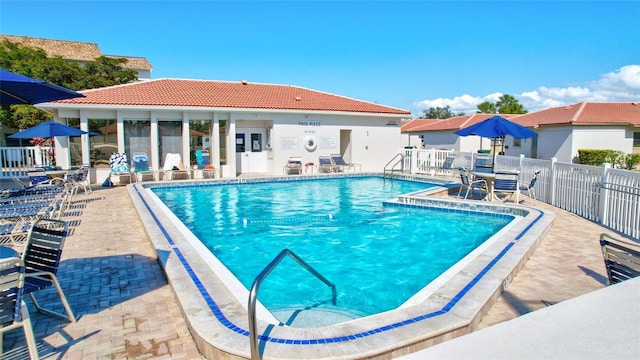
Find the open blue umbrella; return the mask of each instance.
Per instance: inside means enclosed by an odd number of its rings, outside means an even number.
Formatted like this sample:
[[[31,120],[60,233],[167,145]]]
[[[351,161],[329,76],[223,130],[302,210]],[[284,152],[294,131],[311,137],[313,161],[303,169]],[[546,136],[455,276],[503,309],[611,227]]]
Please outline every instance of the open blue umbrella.
[[[455,134],[462,136],[466,136],[473,135],[490,138],[494,138],[494,157],[492,166],[492,170],[494,169],[496,152],[495,150],[496,138],[502,138],[505,136],[511,136],[517,139],[523,139],[537,136],[537,133],[525,127],[500,116],[496,115],[478,123],[456,131]]]
[[[84,96],[78,92],[41,80],[34,79],[23,75],[14,73],[0,68],[0,105],[30,104],[34,104]]]
[[[10,135],[9,138],[48,138],[58,136],[79,136],[88,133],[85,131],[71,127],[52,121],[47,121],[14,134]]]
[[[475,135],[490,138],[495,138],[508,135],[518,139],[523,139],[537,136],[537,133],[523,126],[497,115],[455,132],[458,135],[462,136]]]

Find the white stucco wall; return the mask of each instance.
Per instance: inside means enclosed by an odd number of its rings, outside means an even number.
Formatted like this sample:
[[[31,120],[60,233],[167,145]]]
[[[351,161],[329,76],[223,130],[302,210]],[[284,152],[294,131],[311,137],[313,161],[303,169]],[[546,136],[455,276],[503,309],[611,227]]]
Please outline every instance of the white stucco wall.
[[[622,127],[618,126],[576,126],[573,130],[573,134],[572,155],[578,157],[578,150],[585,149],[600,149],[621,151],[625,153],[633,153],[633,132]]]
[[[539,159],[548,160],[555,157],[558,161],[571,163],[573,162],[572,147],[572,131],[570,127],[566,126],[561,126],[557,127],[546,127],[537,129],[538,135],[538,154],[537,158]]]
[[[583,149],[598,149],[617,150],[626,153],[631,153],[633,150],[633,132],[629,129],[619,126],[607,126],[599,125],[597,126],[568,126],[544,127],[537,129],[538,135],[538,158],[547,160],[555,157],[558,161],[571,163],[576,161],[578,157],[578,150]]]
[[[290,157],[294,156],[301,157],[303,163],[312,162],[317,165],[319,156],[326,156],[343,153],[346,162],[361,164],[363,171],[383,171],[384,166],[399,150],[403,145],[400,133],[400,121],[391,117],[376,117],[324,115],[293,115],[280,116],[274,120],[273,139],[273,151],[274,173],[282,173],[282,168]],[[315,149],[306,149],[305,144],[305,139],[316,141]]]
[[[57,120],[63,122],[68,118],[80,118],[81,126],[88,119],[117,119],[119,123],[128,120],[148,120],[151,124],[151,166],[158,170],[160,161],[157,146],[155,126],[163,121],[181,121],[186,125],[191,120],[211,120],[213,126],[218,121],[223,120],[227,121],[228,139],[216,139],[212,136],[213,145],[220,141],[227,141],[227,165],[220,167],[214,152],[212,155],[212,164],[221,169],[224,177],[235,177],[237,173],[249,172],[281,175],[289,157],[297,156],[302,158],[303,163],[312,162],[317,165],[319,155],[342,154],[347,162],[361,164],[361,171],[383,171],[384,165],[404,146],[400,134],[400,116],[394,115],[332,113],[258,111],[253,112],[202,110],[197,109],[186,111],[178,109],[109,109],[103,106],[94,108],[85,107],[81,110],[70,108],[62,108],[52,109]],[[246,146],[245,153],[237,155],[235,151],[235,136],[238,132],[245,134]],[[251,134],[262,134],[262,151],[258,153],[251,152]],[[188,133],[184,127],[183,136],[183,159],[189,159]],[[305,139],[312,137],[316,142],[315,149],[305,149]],[[124,151],[124,137],[119,135],[119,151]],[[88,151],[90,138],[83,145],[83,150]],[[271,148],[266,147],[270,139]]]

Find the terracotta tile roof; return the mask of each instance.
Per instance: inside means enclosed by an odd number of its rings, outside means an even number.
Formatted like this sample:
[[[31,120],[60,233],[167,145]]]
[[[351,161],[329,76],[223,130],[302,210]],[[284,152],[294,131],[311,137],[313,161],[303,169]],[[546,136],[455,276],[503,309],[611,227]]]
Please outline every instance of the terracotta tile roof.
[[[499,114],[502,116],[521,125],[528,127],[536,127],[542,125],[558,125],[562,124],[585,125],[612,125],[610,124],[640,126],[640,101],[638,102],[583,102],[565,106],[546,109],[522,115],[511,115]],[[402,132],[449,131],[455,131],[486,119],[493,114],[475,114],[439,120],[416,119],[402,123]]]
[[[25,46],[43,49],[48,57],[59,56],[67,60],[87,62],[92,61],[103,55],[99,49],[97,44],[93,43],[49,39],[0,34],[0,40],[5,40]],[[124,66],[128,68],[137,69],[152,70],[151,66],[147,60],[143,58],[114,55],[104,55],[110,57],[125,58],[129,61]]]
[[[495,115],[493,114],[473,114],[471,115],[459,116],[446,119],[416,119],[403,123],[401,128],[403,132],[414,132],[437,131],[456,131],[487,119]],[[500,116],[516,122],[519,122],[514,119],[519,115],[512,115],[500,114]]]
[[[518,117],[518,122],[528,127],[543,125],[561,124],[586,125],[590,124],[611,125],[611,124],[640,126],[640,101],[638,102],[583,102],[561,107],[546,109],[531,113],[522,115]]]
[[[192,80],[178,79],[157,79],[122,85],[82,91],[85,97],[58,101],[57,104],[132,106],[179,107],[232,108],[331,111],[404,115],[410,115],[410,111],[386,106],[295,86],[285,85],[251,83],[244,81],[233,82],[227,81]]]

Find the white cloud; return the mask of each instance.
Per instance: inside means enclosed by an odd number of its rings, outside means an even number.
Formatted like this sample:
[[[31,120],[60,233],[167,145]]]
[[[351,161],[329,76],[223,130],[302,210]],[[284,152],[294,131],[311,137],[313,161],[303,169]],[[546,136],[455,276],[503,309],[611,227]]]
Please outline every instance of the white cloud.
[[[552,107],[556,107],[584,101],[640,101],[640,65],[626,65],[615,71],[602,75],[600,79],[587,82],[581,86],[571,86],[560,88],[553,88],[542,86],[534,90],[512,95],[530,112]],[[482,97],[472,96],[467,94],[450,99],[440,98],[433,100],[423,100],[414,104],[418,114],[431,107],[441,107],[450,106],[451,110],[455,112],[476,113],[477,105],[485,101],[496,102],[502,93],[494,93]]]

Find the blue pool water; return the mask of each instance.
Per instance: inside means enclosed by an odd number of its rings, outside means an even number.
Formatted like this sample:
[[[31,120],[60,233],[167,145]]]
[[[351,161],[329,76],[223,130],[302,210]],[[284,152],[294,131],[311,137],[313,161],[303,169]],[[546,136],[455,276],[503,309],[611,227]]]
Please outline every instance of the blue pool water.
[[[383,202],[404,194],[428,188],[434,184],[397,180],[385,180],[379,177],[357,177],[297,181],[215,185],[207,186],[158,187],[151,189],[167,206],[246,287],[250,288],[254,279],[281,250],[288,247],[337,286],[337,306],[332,306],[330,289],[290,259],[285,259],[269,276],[260,289],[259,299],[271,312],[287,309],[320,308],[344,312],[357,316],[366,316],[396,308],[509,223],[514,217],[484,213],[464,213],[435,208],[419,209],[397,206],[384,206]]]

